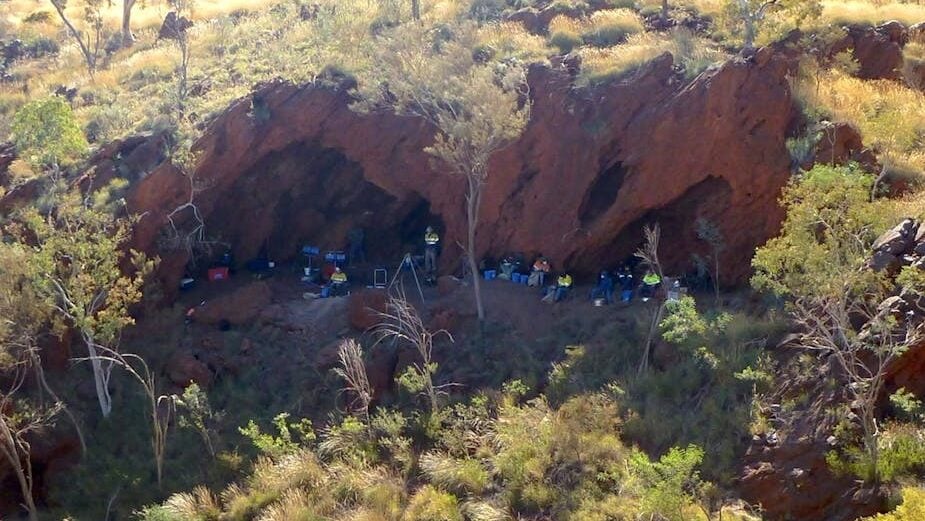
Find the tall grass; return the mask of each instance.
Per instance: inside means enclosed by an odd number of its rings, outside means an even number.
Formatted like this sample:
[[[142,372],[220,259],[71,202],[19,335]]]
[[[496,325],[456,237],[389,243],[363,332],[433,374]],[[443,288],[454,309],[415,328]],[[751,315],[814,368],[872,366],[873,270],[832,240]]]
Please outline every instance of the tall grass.
[[[894,1],[852,0],[824,0],[822,16],[820,21],[827,24],[840,25],[856,24],[865,25],[873,25],[895,20],[909,26],[918,23],[925,22],[925,4]]]
[[[630,36],[644,31],[643,22],[639,14],[632,10],[623,8],[597,11],[587,18],[575,18],[565,15],[558,15],[550,21],[548,32],[550,44],[559,48],[562,53],[567,53],[583,44],[592,45],[598,47],[609,47],[623,42]]]
[[[882,80],[862,80],[847,75],[839,71],[817,72],[815,78],[802,80],[795,85],[795,91],[805,108],[817,112],[822,116],[849,123],[860,131],[866,145],[875,149],[881,162],[890,170],[904,176],[921,177],[925,171],[925,94],[892,81]]]
[[[479,44],[490,50],[495,58],[499,59],[512,58],[527,62],[544,61],[549,54],[549,49],[544,38],[529,33],[521,23],[504,22],[488,24],[479,29],[478,36]]]
[[[628,36],[645,31],[641,17],[636,12],[629,9],[613,9],[594,12],[586,22],[582,36],[586,43],[600,47],[608,47],[623,42]]]
[[[579,86],[588,86],[608,81],[631,72],[666,52],[671,53],[677,63],[685,66],[687,77],[692,77],[701,72],[710,65],[725,59],[726,55],[709,41],[699,37],[684,29],[678,29],[667,35],[651,33],[644,33],[631,36],[624,44],[604,49],[595,49],[587,48],[580,51],[582,59],[582,70],[577,82]]]

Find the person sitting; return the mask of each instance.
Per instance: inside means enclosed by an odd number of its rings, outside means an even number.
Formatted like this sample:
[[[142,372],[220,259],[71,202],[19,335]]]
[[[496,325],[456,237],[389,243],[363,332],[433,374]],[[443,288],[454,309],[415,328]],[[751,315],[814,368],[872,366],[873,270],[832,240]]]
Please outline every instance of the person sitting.
[[[563,273],[558,277],[555,291],[554,302],[559,302],[568,297],[569,291],[573,283],[571,275],[567,273]]]
[[[614,281],[610,273],[605,270],[600,273],[597,286],[592,289],[590,297],[592,301],[601,298],[608,304],[613,304],[614,286]]]
[[[651,269],[648,269],[642,280],[643,285],[641,291],[643,301],[645,302],[654,297],[661,282],[661,277]]]
[[[550,271],[550,265],[548,261],[545,257],[540,256],[535,261],[532,267],[532,271],[528,279],[528,286],[535,287],[537,286],[544,287],[546,274]]]
[[[628,303],[631,301],[633,293],[635,289],[635,280],[633,274],[628,266],[623,266],[617,276],[619,285],[621,290],[621,302]]]
[[[336,296],[345,295],[347,292],[347,276],[340,267],[335,267],[335,271],[331,275],[330,279],[331,287],[330,292],[332,296]]]

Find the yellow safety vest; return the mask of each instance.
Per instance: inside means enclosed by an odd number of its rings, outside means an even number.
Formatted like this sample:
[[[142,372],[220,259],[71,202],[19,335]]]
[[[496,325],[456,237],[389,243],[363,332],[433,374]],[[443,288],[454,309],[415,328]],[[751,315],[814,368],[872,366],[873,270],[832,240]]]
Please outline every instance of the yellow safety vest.
[[[643,278],[643,283],[647,285],[658,285],[661,281],[660,277],[656,273],[646,274]]]
[[[343,283],[347,282],[347,277],[345,273],[341,272],[336,272],[331,275],[331,281],[335,283]]]
[[[435,245],[439,243],[440,239],[437,233],[429,233],[425,235],[425,243],[428,245]]]
[[[563,275],[558,278],[558,285],[562,287],[566,287],[567,288],[571,286],[573,282],[572,277],[569,275]]]

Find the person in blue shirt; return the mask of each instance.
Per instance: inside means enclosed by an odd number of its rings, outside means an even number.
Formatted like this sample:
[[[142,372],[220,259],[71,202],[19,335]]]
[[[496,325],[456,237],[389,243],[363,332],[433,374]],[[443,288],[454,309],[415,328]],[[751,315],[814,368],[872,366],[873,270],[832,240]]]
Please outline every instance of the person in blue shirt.
[[[614,295],[614,279],[608,271],[601,271],[600,274],[597,285],[592,289],[590,299],[594,300],[599,298],[603,298],[607,304],[612,304]]]

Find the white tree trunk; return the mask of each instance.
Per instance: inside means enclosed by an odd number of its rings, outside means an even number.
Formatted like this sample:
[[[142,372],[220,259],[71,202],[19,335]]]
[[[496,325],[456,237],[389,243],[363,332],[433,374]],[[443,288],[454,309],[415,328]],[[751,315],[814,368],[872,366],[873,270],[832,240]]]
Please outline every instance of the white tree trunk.
[[[475,254],[476,246],[475,242],[481,196],[481,190],[482,186],[475,174],[471,174],[468,179],[467,210],[467,244],[466,246],[469,265],[473,280],[473,287],[478,319],[480,323],[485,321],[485,312],[481,292],[480,276]]]
[[[131,17],[133,8],[137,0],[124,0],[123,3],[122,28],[122,47],[131,47],[135,40],[134,36],[131,30]]]
[[[112,404],[111,397],[109,393],[108,384],[112,369],[111,363],[104,367],[103,362],[100,358],[92,337],[84,335],[84,339],[87,346],[94,377],[97,395],[101,411],[104,417],[108,417],[112,410]]]

